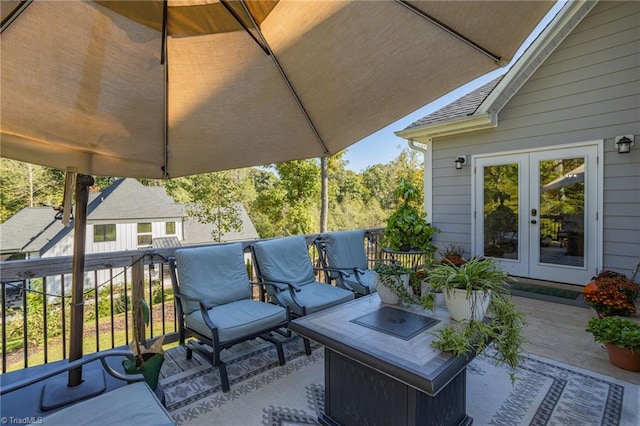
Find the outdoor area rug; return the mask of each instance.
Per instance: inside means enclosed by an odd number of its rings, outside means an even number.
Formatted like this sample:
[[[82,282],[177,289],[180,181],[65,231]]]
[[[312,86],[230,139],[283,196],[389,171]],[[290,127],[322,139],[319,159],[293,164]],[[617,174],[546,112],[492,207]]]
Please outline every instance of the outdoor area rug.
[[[221,391],[218,371],[195,353],[191,361],[186,361],[183,348],[175,348],[168,351],[163,368],[161,382],[165,394],[167,409],[179,425],[304,425],[317,424],[317,418],[323,410],[324,386],[323,348],[315,344],[312,356],[305,356],[301,338],[295,336],[285,343],[286,366],[278,366],[276,353],[272,345],[260,345],[227,363],[232,389],[226,394]],[[467,367],[467,414],[473,418],[475,425],[620,425],[637,426],[640,422],[638,407],[640,403],[639,387],[585,370],[533,355],[527,355],[517,373],[518,379],[513,387],[506,369],[496,365],[491,351],[477,358]]]

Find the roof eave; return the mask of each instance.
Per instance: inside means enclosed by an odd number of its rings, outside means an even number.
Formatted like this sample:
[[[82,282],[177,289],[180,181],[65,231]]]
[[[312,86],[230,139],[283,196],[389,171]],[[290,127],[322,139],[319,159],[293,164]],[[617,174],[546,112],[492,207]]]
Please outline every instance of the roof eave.
[[[505,76],[477,108],[477,113],[498,113],[556,48],[574,29],[599,1],[590,0],[577,0],[568,2],[560,10],[550,23],[531,44],[531,45],[515,63]]]
[[[435,137],[439,137],[492,128],[497,126],[497,113],[483,113],[445,122],[428,125],[395,132],[396,136],[409,140],[426,143]]]

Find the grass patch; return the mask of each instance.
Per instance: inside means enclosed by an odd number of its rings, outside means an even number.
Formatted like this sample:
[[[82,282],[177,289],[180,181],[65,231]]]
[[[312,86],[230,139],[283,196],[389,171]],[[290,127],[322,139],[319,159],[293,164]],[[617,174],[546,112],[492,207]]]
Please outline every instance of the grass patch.
[[[546,295],[568,299],[576,299],[582,293],[576,291],[553,287],[549,287],[540,285],[531,284],[515,283],[510,284],[510,289],[513,290],[528,292]]]

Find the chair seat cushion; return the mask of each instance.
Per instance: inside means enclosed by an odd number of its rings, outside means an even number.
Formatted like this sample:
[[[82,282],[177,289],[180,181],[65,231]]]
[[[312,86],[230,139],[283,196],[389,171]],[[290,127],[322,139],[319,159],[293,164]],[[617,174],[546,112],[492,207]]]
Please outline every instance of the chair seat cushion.
[[[152,425],[174,425],[176,424],[146,383],[139,382],[124,386],[90,399],[59,410],[43,418],[43,424],[50,425],[85,425],[89,426],[98,425],[123,425],[127,424],[139,426]]]
[[[211,308],[208,312],[208,316],[218,328],[219,342],[226,342],[257,332],[270,329],[280,324],[286,324],[286,310],[282,307],[255,300],[246,299]],[[201,311],[199,310],[185,316],[185,326],[203,335],[211,337],[211,332],[204,321]]]
[[[299,292],[296,292],[296,296],[300,303],[306,307],[306,314],[310,314],[354,299],[355,297],[353,292],[348,290],[330,285],[316,282],[304,285]],[[278,297],[280,301],[290,307],[291,311],[297,315],[301,316],[303,314],[300,308],[293,302],[289,290],[278,292]]]

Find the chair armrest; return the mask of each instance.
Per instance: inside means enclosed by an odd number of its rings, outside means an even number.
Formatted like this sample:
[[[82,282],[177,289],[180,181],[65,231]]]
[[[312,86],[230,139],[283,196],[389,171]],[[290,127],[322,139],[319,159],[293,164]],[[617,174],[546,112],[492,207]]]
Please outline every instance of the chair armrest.
[[[200,305],[205,307],[205,311],[206,310],[213,308],[213,305],[201,299],[185,296],[183,294],[179,293],[174,293],[174,296],[178,298],[182,301],[190,301],[199,303]]]
[[[275,280],[268,280],[261,278],[261,279],[260,283],[266,285],[272,285],[281,290],[285,290],[288,288],[292,289],[296,291],[300,291],[301,289],[298,285],[290,282],[279,281]]]
[[[287,289],[288,287],[288,283],[281,282],[267,281],[260,282],[254,281],[250,281],[250,284],[259,286],[263,285],[267,285],[272,286],[282,291]]]
[[[99,360],[106,372],[118,379],[126,381],[135,382],[144,381],[144,376],[141,374],[125,374],[113,369],[106,361],[106,358],[112,356],[131,356],[130,350],[111,350],[104,352],[91,354],[75,361],[64,363],[47,371],[30,378],[25,379],[0,387],[0,395],[4,395],[65,372],[76,369],[86,364]]]

